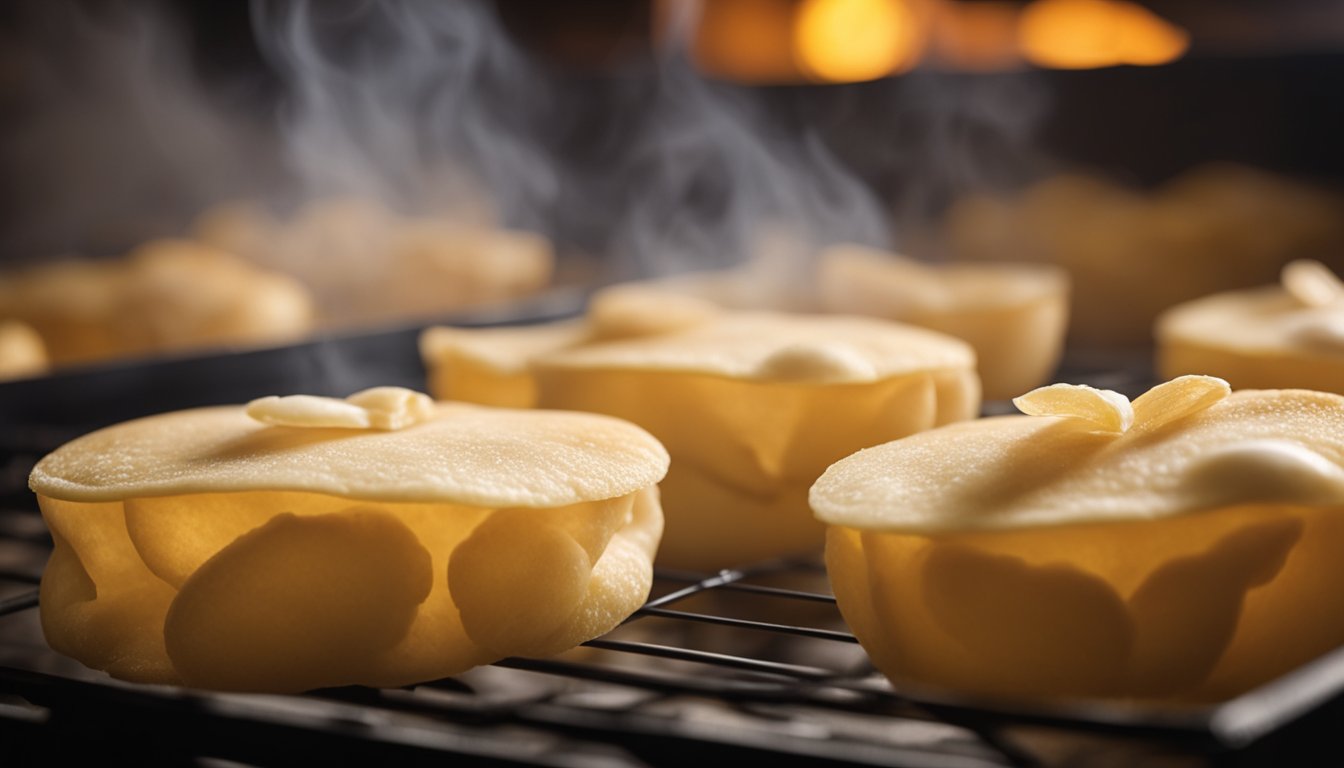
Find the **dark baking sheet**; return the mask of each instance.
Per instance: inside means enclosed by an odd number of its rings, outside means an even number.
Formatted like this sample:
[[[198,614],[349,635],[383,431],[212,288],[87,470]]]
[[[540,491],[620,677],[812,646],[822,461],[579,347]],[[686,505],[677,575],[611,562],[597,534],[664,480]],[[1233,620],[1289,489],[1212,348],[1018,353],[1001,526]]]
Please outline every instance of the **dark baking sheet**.
[[[496,326],[553,320],[577,314],[583,305],[583,291],[559,289],[526,301],[408,324],[354,332],[323,332],[301,343],[270,347],[213,349],[185,355],[157,356],[62,369],[43,377],[0,382],[0,426],[9,430],[6,440],[50,443],[53,435],[71,434],[154,413],[207,405],[241,403],[257,397],[278,394],[307,394],[343,396],[367,387],[389,385],[425,390],[425,370],[416,345],[420,334],[427,325]]]

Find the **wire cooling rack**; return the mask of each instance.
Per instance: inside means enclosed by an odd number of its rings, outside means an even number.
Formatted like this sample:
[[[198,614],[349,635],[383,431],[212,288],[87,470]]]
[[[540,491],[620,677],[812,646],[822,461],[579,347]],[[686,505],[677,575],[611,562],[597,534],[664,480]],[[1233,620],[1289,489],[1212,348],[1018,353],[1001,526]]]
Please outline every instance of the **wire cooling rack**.
[[[1344,652],[1334,653],[1246,695],[1216,706],[1185,710],[1075,703],[1046,707],[998,706],[931,691],[897,691],[874,671],[839,616],[818,558],[780,560],[712,573],[658,572],[650,601],[616,630],[556,659],[506,659],[459,676],[401,689],[339,688],[292,696],[228,694],[118,682],[53,653],[40,636],[36,588],[52,544],[25,483],[33,461],[70,435],[38,430],[10,430],[0,441],[0,765],[50,764],[57,759],[127,759],[138,764],[275,765],[300,761],[333,764],[396,763],[573,766],[689,765],[695,761],[768,760],[777,765],[888,765],[954,768],[1013,765],[1270,765],[1344,760],[1344,743],[1333,732],[1344,711]],[[1138,395],[1148,379],[1139,367],[1075,364],[1064,378]],[[991,402],[986,412],[1003,412],[1008,405]]]

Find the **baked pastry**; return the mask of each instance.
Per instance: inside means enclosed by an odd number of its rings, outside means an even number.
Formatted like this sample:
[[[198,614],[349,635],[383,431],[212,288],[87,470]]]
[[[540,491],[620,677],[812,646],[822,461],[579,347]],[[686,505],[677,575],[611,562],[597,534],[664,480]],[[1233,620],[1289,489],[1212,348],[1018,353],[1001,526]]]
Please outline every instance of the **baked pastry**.
[[[715,317],[720,311],[710,303],[689,296],[630,284],[597,291],[583,319],[522,326],[471,328],[439,326],[427,328],[420,338],[420,351],[427,370],[430,392],[435,398],[507,407],[535,407],[538,389],[531,370],[532,360],[547,353],[607,340],[652,336],[683,330]]]
[[[533,361],[541,407],[605,413],[640,424],[666,445],[674,461],[661,487],[668,523],[658,562],[668,567],[706,569],[734,566],[758,559],[810,551],[821,546],[822,528],[809,514],[806,490],[830,463],[858,449],[977,414],[980,393],[971,349],[963,342],[934,332],[870,318],[727,312],[676,332],[583,345],[543,355]]]
[[[822,252],[816,273],[823,310],[887,318],[939,331],[964,340],[974,348],[985,399],[1009,399],[1049,380],[1062,353],[1068,315],[1068,277],[1063,270],[1049,265],[960,263],[932,266],[880,250],[854,245],[839,245]]]
[[[535,408],[537,398],[536,385],[530,370],[531,360],[542,353],[575,345],[590,337],[587,326],[577,321],[511,327],[461,328],[441,326],[430,327],[420,336],[419,347],[427,371],[429,392],[437,399],[516,408]]]
[[[614,285],[595,294],[594,311],[614,316],[611,306],[619,304],[627,322],[603,324],[632,326],[634,317],[651,327],[633,335],[648,335],[685,326],[709,315],[714,308],[727,311],[779,311],[871,316],[931,329],[967,341],[976,351],[977,369],[987,399],[1008,399],[1048,380],[1061,356],[1068,315],[1068,277],[1062,269],[1048,265],[1015,263],[928,265],[887,251],[847,243],[822,250],[805,278],[766,258],[732,269],[696,272]]]
[[[0,276],[0,304],[8,316],[29,323],[42,337],[52,361],[59,364],[225,345],[292,342],[310,332],[314,311],[308,294],[295,280],[255,267],[224,251],[185,240],[158,240],[140,246],[124,258],[95,261],[68,260]]]
[[[0,380],[19,378],[41,375],[48,370],[48,361],[45,347],[40,336],[28,325],[15,321],[0,321]]]
[[[342,400],[305,396],[263,398],[245,407],[217,407],[171,413],[120,424],[77,439],[39,461],[30,479],[56,545],[41,584],[41,623],[52,648],[122,679],[232,690],[289,692],[339,685],[397,686],[447,676],[506,656],[555,654],[613,628],[646,599],[662,521],[655,484],[667,470],[668,455],[657,441],[633,425],[598,415],[493,409],[461,404],[433,404],[427,396],[396,388],[375,388]]]
[[[1156,326],[1158,369],[1163,377],[1202,372],[1224,378],[1235,388],[1299,387],[1344,394],[1344,283],[1322,264],[1312,261],[1294,261],[1283,269],[1280,285],[1218,294],[1177,305],[1159,317]]]
[[[943,229],[948,255],[956,261],[1038,261],[1065,267],[1073,281],[1069,336],[1071,343],[1087,346],[1148,347],[1154,320],[1166,308],[1213,293],[1251,287],[1270,281],[1282,266],[1295,258],[1318,258],[1340,269],[1344,264],[1344,202],[1338,193],[1255,168],[1217,163],[1195,167],[1152,191],[1139,190],[1096,177],[1067,173],[1047,178],[1011,197],[970,196],[956,202],[948,211]]]
[[[257,204],[226,203],[204,212],[195,225],[195,236],[203,242],[238,253],[250,261],[297,278],[314,293],[323,323],[332,326],[431,315],[483,306],[535,294],[551,280],[554,258],[551,242],[536,234],[484,224],[464,224],[427,217],[401,215],[370,199],[324,198],[309,201],[291,216],[281,220]]]
[[[900,686],[931,686],[1002,698],[1081,697],[1202,701],[1228,699],[1344,643],[1344,514],[1344,396],[1303,390],[1230,391],[1225,381],[1190,375],[1160,385],[1132,402],[1117,393],[1067,385],[1044,387],[1017,400],[1028,416],[1003,416],[943,427],[857,453],[831,466],[810,491],[816,516],[829,525],[826,564],[842,614],[878,668]]]

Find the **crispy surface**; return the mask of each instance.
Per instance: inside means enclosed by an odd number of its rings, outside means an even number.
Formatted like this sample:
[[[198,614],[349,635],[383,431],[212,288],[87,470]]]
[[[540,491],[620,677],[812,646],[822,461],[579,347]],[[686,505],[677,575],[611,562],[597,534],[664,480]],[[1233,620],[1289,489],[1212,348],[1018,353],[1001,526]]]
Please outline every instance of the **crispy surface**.
[[[1301,390],[1239,391],[1218,399],[1196,385],[1187,391],[1158,390],[1135,401],[1136,424],[1126,432],[1108,430],[1085,418],[1061,416],[1007,416],[951,425],[862,451],[831,466],[812,488],[809,501],[824,522],[869,530],[930,531],[998,529],[1086,522],[1153,519],[1241,503],[1344,504],[1344,396]]]
[[[248,417],[240,407],[205,408],[160,415],[121,424],[78,438],[44,458],[33,471],[29,484],[40,495],[73,501],[115,501],[139,497],[243,491],[299,491],[365,500],[454,503],[488,507],[550,507],[621,496],[657,482],[666,471],[669,459],[661,445],[643,430],[615,419],[590,414],[513,411],[458,404],[440,404],[431,420],[398,431],[267,426]]]

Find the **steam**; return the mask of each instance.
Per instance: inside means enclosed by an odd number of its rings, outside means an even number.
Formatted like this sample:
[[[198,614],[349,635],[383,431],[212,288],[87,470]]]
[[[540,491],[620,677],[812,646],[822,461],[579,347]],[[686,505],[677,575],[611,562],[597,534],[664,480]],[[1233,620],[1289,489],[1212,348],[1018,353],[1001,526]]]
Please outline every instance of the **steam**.
[[[632,195],[615,231],[614,250],[633,259],[642,274],[664,274],[730,265],[754,259],[765,260],[794,279],[803,279],[812,256],[829,242],[847,241],[885,247],[891,242],[887,222],[873,191],[840,165],[810,126],[794,129],[767,110],[762,92],[705,80],[692,66],[687,53],[698,3],[683,2],[671,25],[671,44],[658,59],[652,78],[655,99],[637,128],[621,173]]]
[[[513,226],[544,230],[545,212],[558,193],[555,165],[543,150],[550,97],[538,69],[506,38],[489,8],[479,2],[278,3],[259,0],[253,4],[254,26],[259,43],[288,86],[289,100],[281,107],[280,122],[286,159],[305,196],[352,196],[376,199],[408,212],[426,212],[472,221],[489,221],[505,210]]]
[[[872,120],[889,132],[864,135],[864,150],[878,150],[873,157],[837,159],[818,122],[786,118],[768,90],[710,81],[697,72],[687,54],[700,3],[675,2],[669,43],[652,61],[632,60],[622,75],[588,85],[607,94],[595,103],[624,119],[583,114],[595,101],[576,98],[576,87],[530,59],[511,42],[487,2],[278,3],[259,0],[253,6],[258,38],[290,88],[282,116],[285,157],[307,195],[355,195],[468,221],[497,221],[559,237],[588,236],[578,247],[607,255],[608,279],[724,267],[762,258],[793,279],[805,279],[812,259],[827,244],[846,241],[891,248],[896,211],[882,205],[870,184],[853,171],[854,163],[884,162],[882,171],[904,179],[894,196],[917,224],[953,194],[1024,175],[994,164],[1023,162],[1025,145],[1045,107],[1039,89],[1019,79],[982,84],[915,75],[898,87],[873,84]]]
[[[258,38],[288,84],[291,98],[282,115],[287,160],[309,195],[355,195],[383,200],[397,207],[475,220],[504,219],[508,224],[551,233],[567,229],[560,217],[577,218],[607,228],[600,246],[610,254],[613,275],[659,274],[726,266],[768,251],[772,261],[797,267],[822,244],[840,239],[883,245],[888,241],[884,218],[871,191],[843,169],[811,131],[790,132],[762,108],[760,94],[702,79],[687,60],[683,46],[692,16],[682,16],[673,35],[677,43],[650,68],[636,63],[632,92],[615,98],[616,109],[635,117],[618,125],[603,151],[586,167],[556,152],[557,127],[573,121],[575,107],[563,98],[564,85],[547,76],[510,42],[485,3],[460,1],[447,3],[382,2],[362,5],[258,2],[254,6]],[[575,192],[575,199],[560,201],[562,187]]]
[[[873,98],[887,107],[876,111],[872,132],[851,142],[860,146],[881,148],[866,160],[881,166],[880,174],[902,181],[887,194],[897,229],[915,233],[940,217],[947,204],[969,194],[998,194],[1019,189],[1055,168],[1055,162],[1037,145],[1038,130],[1052,103],[1038,72],[1025,71],[970,75],[933,71],[915,71],[900,79],[879,83]],[[927,240],[919,257],[938,257]]]
[[[145,8],[112,3],[85,8],[69,3],[24,3],[13,13],[19,23],[0,35],[0,58],[11,76],[5,142],[0,145],[0,170],[10,182],[9,220],[4,221],[3,255],[6,261],[37,256],[119,250],[137,241],[177,229],[185,219],[212,201],[272,184],[261,124],[246,117],[243,92],[207,87],[195,74],[180,31],[164,17]]]
[[[890,239],[875,196],[852,175],[842,169],[817,136],[807,131],[792,135],[754,102],[753,95],[731,86],[705,83],[683,58],[664,60],[657,75],[658,101],[647,118],[624,171],[633,196],[617,230],[616,249],[635,258],[645,272],[674,272],[690,268],[722,267],[769,252],[769,259],[795,267],[826,243],[844,239],[885,246]]]
[[[291,202],[337,196],[374,199],[406,213],[532,230],[559,239],[561,248],[605,255],[608,279],[724,267],[766,257],[784,273],[801,278],[820,247],[842,241],[890,247],[895,216],[854,168],[900,174],[904,182],[892,197],[914,210],[951,189],[981,184],[980,169],[1032,131],[1044,105],[995,82],[976,90],[917,75],[866,87],[858,154],[838,158],[823,122],[783,113],[778,92],[706,80],[692,65],[686,50],[698,3],[680,2],[669,45],[650,59],[632,59],[619,75],[582,80],[535,61],[512,42],[488,2],[252,0],[253,32],[282,86],[278,106],[264,109],[196,76],[183,33],[146,6],[115,6],[95,17],[61,2],[43,5],[20,54],[30,67],[29,116],[11,131],[4,164],[24,185],[19,228],[11,226],[9,250],[54,254],[108,241],[127,248],[139,240],[183,231],[190,218],[212,203],[241,196]],[[963,151],[966,130],[1010,137],[981,157]]]

